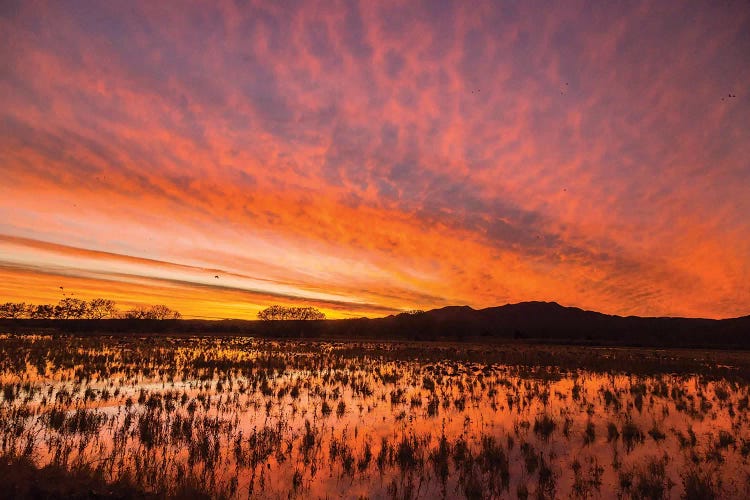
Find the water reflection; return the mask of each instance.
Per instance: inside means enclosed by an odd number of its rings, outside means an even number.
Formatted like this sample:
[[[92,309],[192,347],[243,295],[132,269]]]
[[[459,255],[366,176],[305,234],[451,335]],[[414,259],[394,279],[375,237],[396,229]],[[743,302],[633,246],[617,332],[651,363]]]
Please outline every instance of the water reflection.
[[[525,346],[458,346],[394,344],[340,344],[320,342],[276,342],[231,338],[60,338],[8,335],[0,338],[2,354],[0,424],[3,457],[30,456],[39,466],[50,463],[100,472],[110,481],[128,476],[148,490],[169,494],[191,488],[218,497],[338,497],[353,498],[470,497],[678,497],[687,493],[712,492],[723,497],[742,497],[749,486],[750,425],[748,421],[748,387],[742,376],[749,365],[743,353],[652,352],[617,349],[600,350]]]

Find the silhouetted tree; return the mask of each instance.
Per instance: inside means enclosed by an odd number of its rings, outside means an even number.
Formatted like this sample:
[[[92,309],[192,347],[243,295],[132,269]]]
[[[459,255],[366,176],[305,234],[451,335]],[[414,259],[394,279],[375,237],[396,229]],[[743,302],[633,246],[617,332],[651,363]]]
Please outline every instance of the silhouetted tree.
[[[120,316],[124,319],[147,319],[147,310],[143,306],[139,306],[123,312]]]
[[[288,319],[284,317],[287,309],[282,306],[276,305],[272,305],[261,311],[259,311],[257,315],[260,320],[279,320]]]
[[[325,314],[313,307],[288,307],[277,305],[272,305],[258,313],[258,318],[261,320],[321,320],[325,319]]]
[[[168,307],[164,305],[155,305],[150,307],[148,311],[149,315],[149,319],[165,320],[166,319],[177,319],[181,318],[181,314],[177,311],[173,310]]]
[[[36,305],[32,304],[8,302],[0,305],[0,319],[20,319],[24,318],[39,319],[92,319],[115,318],[140,319],[180,319],[182,314],[164,305],[142,306],[120,313],[116,307],[116,303],[112,300],[103,298],[93,299],[89,302],[71,297],[67,297],[59,301],[57,305],[45,304]]]
[[[7,302],[7,303],[0,305],[0,318],[16,319],[24,317],[27,313],[27,308],[26,304],[22,302],[18,303]]]
[[[55,318],[62,319],[78,319],[82,318],[87,314],[88,306],[86,301],[79,299],[69,297],[67,298],[61,299],[54,309],[55,313]]]
[[[51,319],[55,317],[55,307],[50,304],[43,304],[39,305],[29,305],[28,310],[28,314],[30,318],[35,319]]]
[[[150,319],[154,320],[181,319],[181,314],[177,311],[173,310],[164,305],[155,305],[146,307],[140,306],[127,311],[123,315],[124,318],[129,319]]]
[[[100,319],[108,317],[115,317],[117,314],[117,310],[115,306],[115,302],[113,300],[101,298],[96,298],[89,301],[86,317],[90,319]]]

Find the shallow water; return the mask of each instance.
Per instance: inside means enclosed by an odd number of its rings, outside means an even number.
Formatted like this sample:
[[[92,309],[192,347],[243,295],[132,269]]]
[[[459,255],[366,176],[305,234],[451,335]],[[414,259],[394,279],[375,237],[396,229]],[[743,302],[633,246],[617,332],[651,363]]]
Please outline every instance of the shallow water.
[[[199,485],[214,496],[385,498],[524,497],[682,497],[688,487],[709,487],[723,497],[743,497],[750,485],[750,423],[748,413],[747,357],[742,353],[569,348],[514,345],[467,345],[267,341],[244,338],[85,338],[5,335],[0,338],[1,363],[0,436],[4,456],[30,454],[39,466],[49,463],[100,470],[112,481],[127,474],[150,491],[170,492],[185,484]]]

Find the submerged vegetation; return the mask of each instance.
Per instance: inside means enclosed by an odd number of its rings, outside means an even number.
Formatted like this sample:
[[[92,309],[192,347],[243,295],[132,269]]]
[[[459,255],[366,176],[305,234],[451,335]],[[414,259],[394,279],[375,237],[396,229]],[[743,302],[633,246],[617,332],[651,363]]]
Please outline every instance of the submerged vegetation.
[[[277,341],[227,337],[9,336],[0,337],[0,477],[17,498],[53,494],[22,479],[34,476],[66,496],[78,485],[98,495],[130,496],[244,498],[249,497],[472,498],[503,497],[536,498],[612,496],[623,498],[740,498],[750,486],[750,436],[748,372],[750,357],[746,353],[557,347],[553,346]]]

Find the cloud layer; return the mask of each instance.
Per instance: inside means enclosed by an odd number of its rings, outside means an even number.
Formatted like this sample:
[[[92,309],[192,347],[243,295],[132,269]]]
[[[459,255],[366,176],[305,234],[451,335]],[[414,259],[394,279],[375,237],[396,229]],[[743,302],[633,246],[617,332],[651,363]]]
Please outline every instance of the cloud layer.
[[[61,285],[82,295],[111,294],[126,304],[159,300],[195,316],[248,317],[270,302],[313,303],[334,316],[380,315],[407,308],[467,304],[479,307],[539,298],[619,314],[726,317],[750,313],[750,64],[750,9],[746,2],[563,3],[499,2],[222,2],[31,2],[3,2],[0,24],[0,296],[20,300],[55,299]]]

